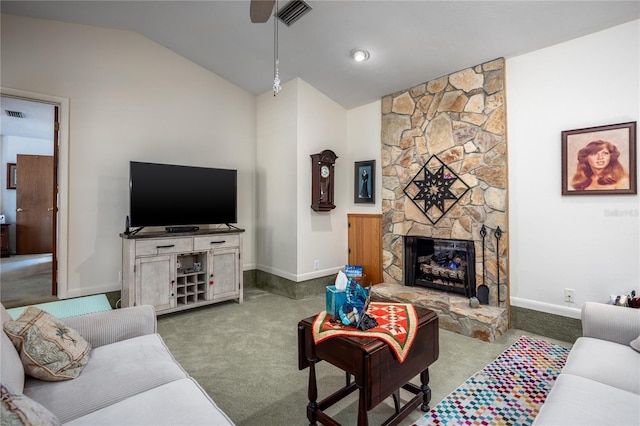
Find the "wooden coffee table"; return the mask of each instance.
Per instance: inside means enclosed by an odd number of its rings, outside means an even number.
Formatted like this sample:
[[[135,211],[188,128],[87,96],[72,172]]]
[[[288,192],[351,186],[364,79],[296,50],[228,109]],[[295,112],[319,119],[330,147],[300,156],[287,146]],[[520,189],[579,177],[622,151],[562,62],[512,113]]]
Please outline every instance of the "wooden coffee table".
[[[439,358],[439,339],[437,314],[431,310],[415,307],[418,318],[418,330],[413,344],[403,363],[399,362],[391,348],[384,342],[375,338],[335,336],[315,345],[311,328],[316,316],[303,319],[298,326],[298,334],[299,370],[309,367],[309,375],[307,416],[311,425],[316,425],[318,421],[325,425],[340,425],[323,411],[354,391],[359,390],[358,426],[364,426],[368,424],[367,412],[392,395],[394,399],[395,413],[383,425],[396,425],[420,404],[422,411],[430,411],[429,403],[431,396],[428,367]],[[346,385],[318,403],[315,364],[323,359],[346,372]],[[400,408],[399,390],[402,388],[416,395]],[[421,387],[408,382],[420,374]],[[356,378],[352,384],[351,375]]]

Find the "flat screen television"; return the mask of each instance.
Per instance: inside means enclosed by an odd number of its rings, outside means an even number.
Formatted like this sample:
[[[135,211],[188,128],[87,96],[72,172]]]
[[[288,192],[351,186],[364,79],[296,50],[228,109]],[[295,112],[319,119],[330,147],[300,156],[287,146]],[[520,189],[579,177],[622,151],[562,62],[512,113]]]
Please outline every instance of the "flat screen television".
[[[163,226],[167,227],[215,224],[229,224],[237,222],[237,170],[139,162],[130,161],[130,202],[129,219],[131,227]]]

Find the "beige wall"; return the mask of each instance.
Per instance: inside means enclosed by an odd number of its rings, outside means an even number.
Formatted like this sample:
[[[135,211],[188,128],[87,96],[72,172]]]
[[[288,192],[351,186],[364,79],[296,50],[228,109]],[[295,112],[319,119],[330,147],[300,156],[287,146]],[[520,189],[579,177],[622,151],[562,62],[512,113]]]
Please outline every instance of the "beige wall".
[[[346,241],[346,217],[348,205],[348,177],[353,165],[348,156],[347,145],[347,113],[345,109],[302,80],[296,79],[283,84],[283,89],[275,98],[271,91],[258,96],[257,106],[257,148],[258,194],[257,214],[258,230],[258,269],[298,282],[334,273],[346,263],[347,257]],[[338,157],[335,167],[335,209],[330,212],[314,212],[311,208],[311,155],[320,152],[325,149],[333,150]],[[313,267],[317,259],[319,268]]]
[[[257,201],[255,205],[255,211],[257,223],[257,268],[264,271],[295,281],[297,260],[297,234],[296,230],[297,216],[296,202],[298,165],[297,160],[297,129],[298,81],[294,80],[284,84],[280,93],[275,98],[272,92],[267,92],[257,97],[257,154],[256,169]]]
[[[369,104],[348,111],[348,142],[347,149],[351,170],[347,171],[349,180],[347,185],[350,191],[347,199],[350,213],[367,214],[382,214],[382,186],[381,182],[382,170],[380,158],[381,150],[380,142],[381,134],[381,101],[376,101]],[[376,169],[375,204],[354,203],[354,179],[353,162],[376,160]]]
[[[60,97],[69,99],[68,184],[68,206],[68,232],[59,237],[68,242],[68,279],[61,283],[60,295],[70,297],[120,289],[121,251],[119,233],[124,230],[124,222],[128,209],[128,162],[132,160],[239,169],[238,224],[247,230],[244,240],[245,255],[243,261],[245,268],[252,268],[255,261],[255,220],[253,215],[255,199],[255,97],[186,59],[137,34],[125,31],[2,15],[1,73],[2,87]],[[167,194],[167,199],[179,208],[179,194]]]
[[[353,166],[347,156],[347,113],[344,108],[304,81],[299,79],[298,136],[297,161],[298,165],[298,200],[297,204],[298,216],[298,258],[297,271],[300,281],[333,273],[344,266],[347,260],[347,201],[349,174]],[[338,156],[334,170],[334,203],[337,207],[330,212],[316,212],[311,209],[311,162],[310,155],[318,153],[328,148]],[[313,269],[315,259],[320,265],[317,271]]]
[[[511,287],[512,305],[579,318],[579,310],[585,301],[607,302],[611,294],[628,294],[633,290],[640,291],[640,199],[638,195],[561,196],[561,131],[640,120],[640,19],[619,26],[508,60],[507,71],[511,255]],[[564,303],[564,288],[575,289],[575,303]]]

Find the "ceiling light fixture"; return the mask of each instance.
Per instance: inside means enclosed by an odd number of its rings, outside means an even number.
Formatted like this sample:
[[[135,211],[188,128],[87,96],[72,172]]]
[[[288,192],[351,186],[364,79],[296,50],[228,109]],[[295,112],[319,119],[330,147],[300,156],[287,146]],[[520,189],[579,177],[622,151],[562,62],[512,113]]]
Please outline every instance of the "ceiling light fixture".
[[[355,49],[351,50],[350,55],[356,62],[361,62],[365,61],[369,59],[370,55],[368,51],[363,49]]]

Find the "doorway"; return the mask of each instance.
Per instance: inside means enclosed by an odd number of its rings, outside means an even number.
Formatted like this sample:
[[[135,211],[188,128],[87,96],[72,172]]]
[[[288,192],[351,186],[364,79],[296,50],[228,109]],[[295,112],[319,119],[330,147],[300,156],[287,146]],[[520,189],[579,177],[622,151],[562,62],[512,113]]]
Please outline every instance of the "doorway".
[[[0,158],[3,167],[14,172],[13,176],[7,172],[2,174],[8,181],[3,183],[0,210],[9,231],[9,257],[4,257],[0,263],[1,280],[0,299],[6,308],[56,300],[58,291],[57,281],[58,215],[58,135],[59,107],[52,103],[3,95],[1,99],[2,124]]]

